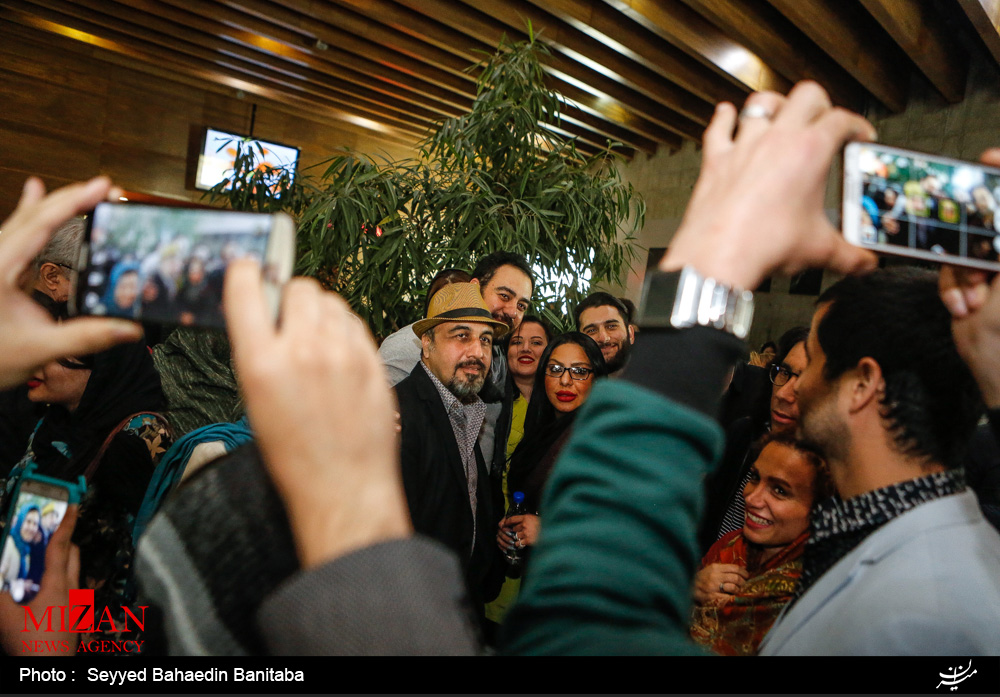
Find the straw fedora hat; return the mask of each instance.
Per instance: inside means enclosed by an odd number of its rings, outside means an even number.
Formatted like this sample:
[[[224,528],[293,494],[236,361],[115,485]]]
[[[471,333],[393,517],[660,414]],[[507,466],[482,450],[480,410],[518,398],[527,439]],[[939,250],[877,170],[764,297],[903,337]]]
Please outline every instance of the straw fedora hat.
[[[509,331],[509,327],[504,323],[494,319],[488,309],[481,295],[479,285],[471,283],[452,283],[442,288],[432,297],[428,310],[428,316],[412,325],[414,332],[419,338],[429,329],[442,323],[460,321],[485,323],[493,325],[495,330],[494,338],[500,338]]]

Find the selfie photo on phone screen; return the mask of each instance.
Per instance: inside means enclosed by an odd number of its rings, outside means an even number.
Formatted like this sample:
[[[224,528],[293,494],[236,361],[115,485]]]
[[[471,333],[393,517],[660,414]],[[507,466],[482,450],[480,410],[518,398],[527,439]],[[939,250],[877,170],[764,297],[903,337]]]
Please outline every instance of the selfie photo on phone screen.
[[[68,504],[66,489],[60,490],[33,483],[25,482],[14,501],[0,554],[0,589],[9,593],[16,602],[23,603],[30,601],[39,591],[45,564],[45,553],[52,536],[64,517]]]
[[[1000,267],[1000,235],[997,230],[998,201],[1000,197],[1000,170],[970,163],[872,144],[853,143],[845,151],[844,227],[847,241],[880,251],[918,258],[985,268]]]
[[[83,251],[85,257],[76,295],[76,310],[84,314],[114,316],[149,322],[186,326],[223,327],[222,292],[226,269],[234,260],[248,258],[260,263],[269,279],[276,275],[272,270],[276,249],[284,247],[281,258],[294,256],[290,218],[280,215],[129,204],[99,204],[91,218]],[[286,267],[281,283],[290,275],[291,262],[289,258],[281,267]]]

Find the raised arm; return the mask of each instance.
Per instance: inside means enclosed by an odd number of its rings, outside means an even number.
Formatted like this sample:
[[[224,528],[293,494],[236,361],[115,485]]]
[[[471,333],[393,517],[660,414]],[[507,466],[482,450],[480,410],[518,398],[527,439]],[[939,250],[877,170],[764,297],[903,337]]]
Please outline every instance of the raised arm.
[[[727,369],[737,354],[739,341],[716,329],[698,328],[641,331],[626,380],[598,386],[576,420],[572,436],[554,470],[542,507],[547,529],[534,554],[532,572],[506,626],[505,647],[511,653],[554,654],[626,654],[685,653],[697,650],[687,639],[691,581],[698,558],[696,532],[703,505],[702,480],[722,452],[722,432],[714,420]],[[875,256],[845,242],[823,213],[823,199],[830,162],[848,140],[873,138],[874,130],[863,117],[832,107],[826,94],[816,83],[800,83],[786,98],[770,92],[751,95],[734,138],[738,115],[732,104],[720,104],[705,134],[702,170],[686,215],[659,268],[669,272],[689,265],[702,275],[733,287],[751,289],[772,273],[792,274],[814,265],[846,273],[875,268]]]

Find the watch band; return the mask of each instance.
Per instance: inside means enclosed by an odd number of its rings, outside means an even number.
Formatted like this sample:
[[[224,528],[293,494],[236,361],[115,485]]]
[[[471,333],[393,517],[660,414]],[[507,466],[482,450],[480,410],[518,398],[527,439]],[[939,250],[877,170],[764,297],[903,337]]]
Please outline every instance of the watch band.
[[[700,326],[716,328],[731,334],[741,339],[745,339],[749,331],[753,315],[753,292],[728,286],[710,278],[702,277],[692,266],[685,266],[680,271],[664,272],[654,272],[648,275],[644,284],[639,313],[639,326],[647,328],[674,328],[678,329]]]

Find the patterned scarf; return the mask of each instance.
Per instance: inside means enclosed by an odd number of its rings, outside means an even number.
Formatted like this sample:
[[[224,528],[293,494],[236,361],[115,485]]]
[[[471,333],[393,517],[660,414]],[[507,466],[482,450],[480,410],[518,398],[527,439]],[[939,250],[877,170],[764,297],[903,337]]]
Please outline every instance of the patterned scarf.
[[[812,515],[812,536],[807,544],[803,560],[803,572],[791,604],[795,603],[822,575],[878,528],[919,505],[963,491],[966,487],[964,470],[957,468],[894,484],[859,495],[845,501],[835,497],[816,505]]]
[[[760,564],[761,548],[747,542],[740,531],[730,532],[714,544],[702,561],[702,568],[712,563],[735,564],[747,569],[749,577],[737,593],[723,605],[696,605],[692,611],[691,635],[694,640],[721,655],[755,655],[759,645],[791,597],[802,570],[802,556],[809,534],[807,530],[765,563]]]

